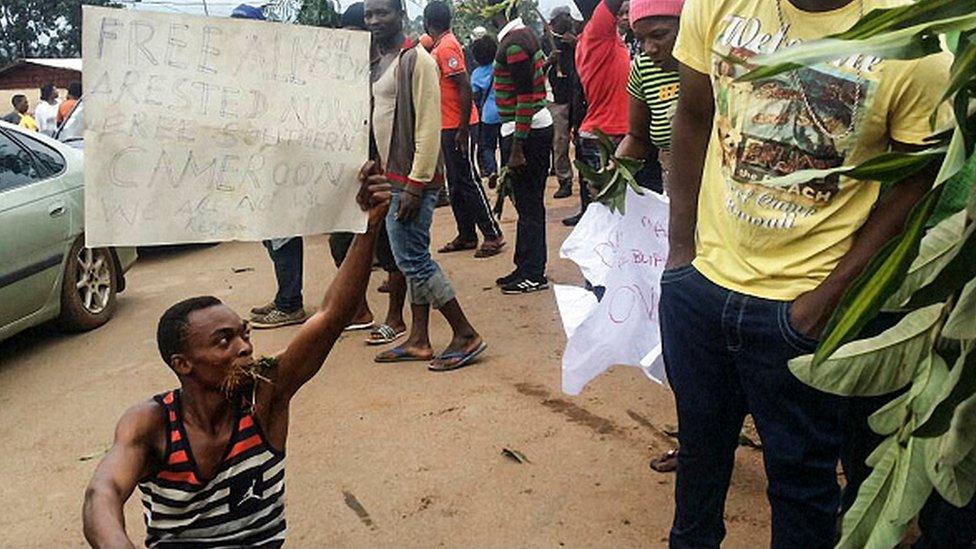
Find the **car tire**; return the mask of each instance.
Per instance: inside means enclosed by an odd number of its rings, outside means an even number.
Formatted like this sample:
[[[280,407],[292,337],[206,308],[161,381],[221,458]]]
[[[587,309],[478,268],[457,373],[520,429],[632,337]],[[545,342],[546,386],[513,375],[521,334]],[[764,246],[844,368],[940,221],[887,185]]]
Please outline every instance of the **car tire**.
[[[77,332],[90,330],[105,324],[113,315],[116,308],[116,300],[118,273],[119,268],[109,248],[85,248],[83,235],[75,241],[69,252],[62,281],[61,308],[59,323],[64,330]]]

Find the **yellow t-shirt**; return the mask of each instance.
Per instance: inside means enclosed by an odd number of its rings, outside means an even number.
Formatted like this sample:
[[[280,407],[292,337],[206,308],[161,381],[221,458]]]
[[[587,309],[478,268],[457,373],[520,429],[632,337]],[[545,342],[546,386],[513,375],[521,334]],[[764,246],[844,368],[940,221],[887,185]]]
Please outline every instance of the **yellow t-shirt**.
[[[31,115],[27,114],[21,114],[21,118],[18,126],[34,131],[38,131],[38,126],[35,120]]]
[[[828,12],[804,12],[781,0],[782,23],[774,0],[686,0],[674,53],[681,63],[711,77],[715,102],[714,124],[704,166],[698,208],[695,266],[710,280],[730,290],[769,299],[790,300],[818,286],[850,248],[854,234],[866,220],[879,195],[879,184],[834,176],[782,190],[763,184],[763,180],[805,169],[853,165],[887,151],[892,140],[917,145],[932,133],[928,120],[946,86],[951,56],[946,53],[911,61],[883,60],[864,54],[750,83],[733,83],[733,79],[749,70],[721,59],[726,55],[748,58],[849,29],[859,18],[860,0]],[[903,4],[905,0],[863,0],[863,11]]]

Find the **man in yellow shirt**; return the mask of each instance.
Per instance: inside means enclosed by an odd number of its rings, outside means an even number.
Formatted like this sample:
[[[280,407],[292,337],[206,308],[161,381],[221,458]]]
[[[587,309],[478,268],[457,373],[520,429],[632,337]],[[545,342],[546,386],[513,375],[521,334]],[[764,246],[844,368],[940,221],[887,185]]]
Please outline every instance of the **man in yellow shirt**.
[[[12,124],[15,124],[33,131],[38,131],[38,126],[34,118],[28,113],[29,103],[25,95],[18,94],[12,97],[12,104],[15,110],[3,117],[3,120]]]
[[[897,5],[902,0],[686,0],[673,56],[679,61],[680,93],[672,134],[673,170],[668,189],[671,195],[670,256],[662,279],[661,316],[664,356],[677,407],[680,428],[675,517],[670,537],[671,547],[718,547],[724,536],[723,511],[740,428],[746,413],[754,417],[764,448],[774,547],[832,547],[840,495],[835,473],[841,441],[841,400],[804,385],[788,371],[787,360],[811,351],[842,294],[877,249],[899,232],[912,208],[933,182],[932,172],[917,173],[879,197],[879,184],[832,176],[784,189],[764,185],[764,180],[804,169],[853,165],[884,152],[917,148],[930,132],[928,120],[945,88],[949,60],[945,54],[912,61],[885,60],[865,54],[792,71],[753,83],[735,82],[747,69],[726,62],[723,56],[750,57],[787,48],[846,29],[871,10]]]

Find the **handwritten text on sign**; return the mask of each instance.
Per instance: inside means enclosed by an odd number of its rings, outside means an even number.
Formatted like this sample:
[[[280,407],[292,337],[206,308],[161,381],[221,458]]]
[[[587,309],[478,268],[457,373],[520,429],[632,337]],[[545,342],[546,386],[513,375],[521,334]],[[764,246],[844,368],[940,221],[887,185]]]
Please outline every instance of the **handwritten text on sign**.
[[[239,239],[250,240],[337,231],[363,231],[366,220],[355,204],[356,176],[368,153],[369,75],[369,34],[266,22],[84,7],[83,35],[85,126],[86,231],[88,245],[159,244]]]

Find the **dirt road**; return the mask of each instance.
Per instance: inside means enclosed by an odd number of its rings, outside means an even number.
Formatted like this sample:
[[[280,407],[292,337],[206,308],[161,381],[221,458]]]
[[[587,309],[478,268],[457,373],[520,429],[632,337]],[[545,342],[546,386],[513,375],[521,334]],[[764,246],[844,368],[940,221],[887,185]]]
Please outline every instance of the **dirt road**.
[[[560,394],[560,356],[565,342],[552,292],[505,297],[492,287],[494,278],[510,271],[515,227],[511,205],[502,224],[511,242],[504,255],[482,261],[460,254],[437,257],[455,285],[461,303],[491,346],[480,364],[453,373],[431,374],[422,364],[378,365],[371,360],[375,350],[364,346],[362,333],[343,337],[320,373],[295,399],[287,455],[289,547],[663,547],[673,510],[673,476],[651,472],[647,460],[671,445],[661,428],[675,422],[670,394],[633,368],[619,367],[594,381],[578,398]],[[129,405],[176,385],[176,379],[158,357],[154,339],[156,319],[168,305],[190,295],[215,294],[241,313],[268,300],[275,289],[270,261],[259,243],[231,243],[156,251],[144,255],[128,275],[128,289],[120,298],[117,316],[106,326],[88,334],[64,336],[51,328],[35,329],[0,344],[0,542],[3,547],[67,547],[84,545],[79,518],[83,491],[100,456],[110,444],[116,419]],[[756,450],[741,448],[727,507],[728,547],[756,547],[768,544],[768,518],[760,456]],[[581,282],[574,265],[558,260],[558,247],[569,231],[557,221],[573,212],[577,197],[549,204],[550,276],[559,283]],[[324,236],[306,242],[306,306],[316,305],[334,272]],[[297,329],[293,327],[254,333],[256,352],[269,354],[281,348]],[[435,216],[434,243],[439,245],[454,235],[450,209],[442,207]],[[126,507],[131,538],[140,546],[143,533],[138,497]],[[373,273],[368,297],[375,312],[385,311],[385,296],[375,291],[382,273]],[[432,325],[435,348],[448,343],[447,325],[438,317]],[[520,465],[500,455],[504,447],[520,451],[531,461]]]

